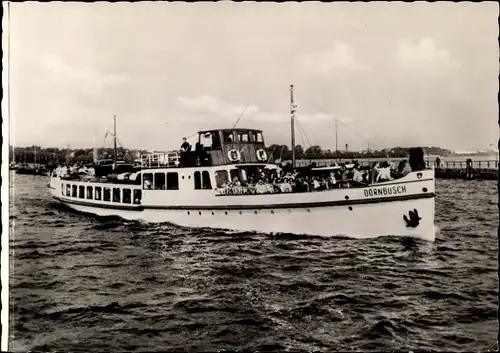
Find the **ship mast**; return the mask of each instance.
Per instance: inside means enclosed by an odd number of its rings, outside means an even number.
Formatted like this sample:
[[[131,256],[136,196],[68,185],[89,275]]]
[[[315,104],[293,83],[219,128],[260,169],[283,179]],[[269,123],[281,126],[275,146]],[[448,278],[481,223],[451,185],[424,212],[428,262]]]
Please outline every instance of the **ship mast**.
[[[291,108],[291,139],[292,159],[292,167],[294,171],[296,167],[295,154],[295,133],[294,129],[295,111],[296,109],[294,105],[293,89],[294,85],[290,85]]]
[[[336,162],[338,162],[338,132],[337,134],[338,130],[338,122],[336,118],[335,120],[335,136],[336,152]]]
[[[116,126],[116,115],[114,115],[114,134],[113,132],[114,144],[113,161],[114,165],[116,165],[117,157],[117,143]]]

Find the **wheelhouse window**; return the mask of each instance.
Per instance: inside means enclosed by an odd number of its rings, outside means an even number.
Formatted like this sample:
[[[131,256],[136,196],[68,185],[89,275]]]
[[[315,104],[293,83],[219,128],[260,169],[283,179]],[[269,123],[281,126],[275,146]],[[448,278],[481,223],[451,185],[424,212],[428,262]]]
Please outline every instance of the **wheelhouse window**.
[[[254,136],[255,140],[255,142],[263,143],[264,141],[263,137],[262,132],[255,132]]]
[[[153,189],[153,174],[151,173],[144,173],[143,176],[143,189]]]
[[[154,189],[157,190],[165,190],[165,173],[155,173],[154,178]]]
[[[75,197],[76,199],[77,195],[77,187],[76,185],[72,185],[72,197]]]
[[[87,186],[87,199],[88,199],[92,200],[93,198],[93,187],[91,186]]]
[[[250,142],[250,140],[248,132],[239,132],[238,135],[238,141],[241,142],[246,143]]]
[[[102,194],[102,188],[100,187],[95,187],[95,195],[94,193],[95,200],[101,200]]]
[[[202,174],[202,185],[203,189],[212,189],[210,177],[210,175],[208,171],[203,171]]]
[[[67,184],[66,185],[66,196],[69,197],[71,196],[71,185]]]
[[[103,201],[109,201],[107,202],[111,201],[111,189],[106,187],[105,187],[103,191]]]
[[[120,188],[113,188],[113,202],[120,202],[121,200],[120,196],[121,190]]]
[[[224,184],[228,184],[229,182],[228,172],[225,170],[220,170],[215,172],[216,186],[217,188],[221,188],[224,187]]]
[[[131,193],[131,189],[123,189],[123,203],[125,203],[130,204],[132,200],[130,199],[132,198]]]
[[[138,189],[134,189],[133,196],[134,196],[133,201],[134,204],[140,204],[141,202],[142,194],[142,190]]]
[[[223,133],[223,137],[224,143],[230,143],[234,142],[234,138],[233,133],[232,131],[226,131],[224,132]]]
[[[179,188],[179,186],[178,173],[170,172],[168,173],[167,174],[167,190],[178,190]]]

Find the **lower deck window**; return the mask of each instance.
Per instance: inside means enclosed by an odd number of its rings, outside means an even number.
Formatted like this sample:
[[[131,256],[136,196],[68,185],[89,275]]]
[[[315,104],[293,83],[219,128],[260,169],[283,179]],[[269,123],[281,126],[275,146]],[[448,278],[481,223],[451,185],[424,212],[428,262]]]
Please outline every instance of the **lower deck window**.
[[[203,189],[212,189],[211,183],[210,176],[208,171],[203,171],[202,174],[202,179]]]
[[[129,189],[123,189],[123,203],[131,204],[131,190]]]
[[[178,173],[170,172],[168,173],[167,174],[167,190],[178,190],[179,188],[179,186]]]
[[[93,187],[91,186],[87,186],[87,199],[88,199],[92,200],[93,198]]]
[[[228,184],[229,183],[228,172],[224,170],[219,170],[221,171],[216,171],[215,175],[216,183],[216,187],[218,188],[222,188],[224,184]]]
[[[64,184],[61,184],[61,195],[64,196],[65,195]]]
[[[165,173],[155,173],[154,178],[154,189],[157,190],[165,190]]]
[[[153,174],[151,173],[146,173],[144,174],[143,175],[143,189],[152,189],[153,187]]]
[[[103,193],[103,201],[111,201],[111,189],[106,187],[105,186]]]
[[[85,186],[79,186],[79,198],[83,198],[81,199],[85,198]]]
[[[120,202],[121,200],[120,195],[121,189],[117,188],[113,188],[113,202]]]
[[[71,185],[67,184],[66,187],[66,196],[69,197],[71,196]]]
[[[101,200],[102,196],[101,194],[102,192],[102,188],[100,187],[95,187],[95,195],[94,193],[95,200]]]
[[[135,188],[133,195],[134,193],[134,197],[133,202],[135,204],[140,204],[141,202],[142,194],[142,190],[136,189]]]
[[[72,185],[72,194],[71,196],[76,198],[77,196],[77,187],[76,185]]]

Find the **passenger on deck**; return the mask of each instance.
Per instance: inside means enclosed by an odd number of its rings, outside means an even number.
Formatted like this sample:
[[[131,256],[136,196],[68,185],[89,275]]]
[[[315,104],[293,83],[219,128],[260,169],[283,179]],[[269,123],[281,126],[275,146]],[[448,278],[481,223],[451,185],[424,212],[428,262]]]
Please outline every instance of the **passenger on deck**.
[[[187,141],[186,137],[184,137],[183,140],[183,142],[181,146],[181,150],[182,152],[186,152],[190,151],[191,147],[191,146]]]
[[[285,193],[288,192],[292,192],[292,187],[288,181],[288,179],[284,179],[280,186],[280,191]]]
[[[259,180],[256,184],[255,186],[255,190],[257,194],[264,194],[268,192],[268,190],[263,180]]]
[[[320,182],[319,182],[317,177],[313,177],[312,184],[313,190],[315,191],[319,190],[321,185],[320,186]]]
[[[363,174],[358,168],[358,166],[355,166],[354,168],[353,181],[362,183],[364,182],[363,178]]]
[[[343,166],[342,176],[342,180],[341,184],[342,188],[350,188],[350,184],[348,180],[349,178],[348,176],[348,172],[346,168],[344,167]]]
[[[378,162],[374,162],[372,165],[372,168],[370,174],[370,183],[372,183],[376,182],[377,178],[377,177],[379,173],[380,164]]]
[[[409,164],[406,160],[403,160],[400,164],[398,171],[400,176],[403,177],[409,174],[412,170]]]
[[[335,188],[337,183],[337,180],[335,176],[335,173],[332,171],[329,176],[327,182],[327,184],[330,186],[327,188],[331,189]]]
[[[375,181],[377,182],[382,181],[387,181],[394,180],[391,175],[391,170],[389,164],[386,162],[384,162],[382,166],[378,169],[378,174]]]
[[[243,194],[243,189],[241,185],[241,183],[237,177],[236,176],[233,180],[232,187],[232,193],[236,195],[240,195]]]

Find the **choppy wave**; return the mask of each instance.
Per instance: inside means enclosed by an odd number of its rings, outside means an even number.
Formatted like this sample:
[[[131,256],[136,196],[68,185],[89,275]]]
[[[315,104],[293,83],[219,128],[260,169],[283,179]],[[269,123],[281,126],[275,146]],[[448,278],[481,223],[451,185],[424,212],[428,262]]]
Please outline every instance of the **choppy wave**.
[[[14,232],[11,236],[11,305],[10,350],[133,351],[209,351],[232,350],[268,351],[420,351],[424,350],[485,351],[496,349],[498,290],[497,258],[498,250],[496,234],[498,225],[497,194],[494,182],[485,181],[437,180],[437,241],[433,244],[417,240],[389,237],[374,239],[329,238],[202,229],[187,229],[169,224],[148,224],[121,220],[113,217],[96,217],[75,212],[50,200],[45,178],[18,175],[15,179],[10,219]]]

